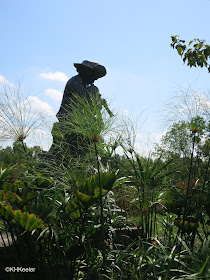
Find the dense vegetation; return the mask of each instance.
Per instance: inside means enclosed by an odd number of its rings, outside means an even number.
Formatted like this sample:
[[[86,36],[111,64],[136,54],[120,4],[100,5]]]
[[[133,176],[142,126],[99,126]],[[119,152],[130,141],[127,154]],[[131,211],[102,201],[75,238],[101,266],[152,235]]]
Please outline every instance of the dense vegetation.
[[[209,182],[209,122],[202,116],[172,124],[168,132],[162,139],[161,145],[157,146],[155,156],[146,158],[137,154],[131,140],[120,132],[113,142],[103,141],[101,136],[113,127],[115,120],[111,121],[97,107],[97,102],[90,104],[78,99],[78,103],[83,107],[82,113],[76,108],[71,117],[71,122],[66,122],[67,129],[80,133],[91,140],[84,156],[70,157],[65,149],[59,160],[49,157],[38,147],[28,148],[21,139],[14,142],[13,147],[1,148],[0,192],[1,236],[3,246],[1,250],[1,269],[3,274],[5,266],[36,267],[35,279],[205,279],[210,278],[209,248],[210,189]],[[24,273],[12,273],[6,273],[7,279],[25,279]],[[125,155],[119,156],[115,151],[118,146],[122,147]],[[10,238],[11,246],[6,246],[3,241],[5,235]],[[87,122],[92,125],[86,126]]]
[[[69,155],[67,145],[60,134],[59,157],[52,156],[37,146],[30,148],[24,142],[29,131],[24,132],[24,123],[16,121],[15,128],[9,131],[15,135],[7,135],[7,139],[15,139],[12,147],[0,148],[0,275],[5,279],[126,279],[164,280],[171,279],[210,279],[210,186],[209,182],[210,122],[208,109],[195,111],[192,105],[187,107],[191,114],[186,118],[174,120],[153,153],[147,157],[143,157],[136,152],[131,131],[128,125],[119,124],[117,117],[110,118],[98,105],[97,101],[93,97],[88,101],[78,98],[75,104],[67,114],[66,121],[63,125],[66,131],[77,133],[84,136],[87,141],[74,156]],[[37,268],[34,273],[12,272],[5,273],[5,267]],[[117,153],[118,146],[123,152],[123,156]],[[12,124],[7,118],[7,124],[12,128]],[[182,106],[182,111],[186,111],[186,106]],[[11,121],[15,121],[13,113]],[[204,106],[200,101],[199,106]],[[18,123],[23,127],[17,127]]]

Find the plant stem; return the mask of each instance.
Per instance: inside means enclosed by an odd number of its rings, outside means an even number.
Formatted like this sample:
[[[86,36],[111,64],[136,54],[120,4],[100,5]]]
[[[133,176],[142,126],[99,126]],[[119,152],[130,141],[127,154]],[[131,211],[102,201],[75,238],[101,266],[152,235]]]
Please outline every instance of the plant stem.
[[[187,201],[188,199],[190,186],[191,174],[192,170],[193,160],[195,145],[195,132],[193,138],[193,143],[191,155],[190,165],[189,172],[188,182],[186,195],[185,200],[185,204],[183,218],[183,230],[184,228],[184,223],[186,218],[188,205],[187,202],[189,201]],[[183,235],[183,231],[182,229],[182,233]]]
[[[210,157],[209,155],[208,163],[206,169],[206,171],[203,184],[202,189],[203,192],[204,190],[204,188],[207,181],[208,181],[209,173],[210,158]]]
[[[100,166],[99,162],[97,146],[96,142],[94,142],[95,152],[97,160],[98,177],[98,181],[100,190],[100,220],[101,224],[102,238],[102,246],[103,246],[102,248],[103,262],[105,262],[105,244],[104,239],[105,241],[104,226],[104,220],[103,209],[102,192],[101,182],[100,175]]]

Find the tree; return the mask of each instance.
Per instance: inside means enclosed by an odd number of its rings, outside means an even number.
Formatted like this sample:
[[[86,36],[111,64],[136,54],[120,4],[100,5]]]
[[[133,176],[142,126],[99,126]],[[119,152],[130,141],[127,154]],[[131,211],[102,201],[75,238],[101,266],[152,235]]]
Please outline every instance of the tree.
[[[10,164],[14,165],[16,163],[21,161],[25,161],[28,158],[33,159],[37,159],[38,155],[42,152],[42,149],[38,146],[36,146],[29,148],[24,144],[21,142],[17,141],[13,143],[13,147],[11,147],[9,146],[3,149],[0,149],[0,166],[2,163],[6,166]]]
[[[177,181],[186,180],[188,175],[191,155],[193,149],[194,158],[193,165],[193,178],[200,178],[204,176],[204,172],[203,172],[208,164],[209,154],[210,121],[206,120],[202,117],[197,116],[188,121],[183,120],[178,122],[173,123],[170,127],[168,132],[163,136],[161,140],[161,144],[156,147],[156,150],[158,155],[162,154],[162,158],[167,161],[173,159],[174,164],[173,168],[178,171],[173,178]]]
[[[198,66],[202,68],[204,65],[207,69],[210,74],[210,64],[207,62],[210,57],[210,45],[205,44],[205,40],[195,39],[191,40],[188,45],[188,47],[185,43],[185,40],[180,40],[178,35],[174,36],[171,36],[172,41],[171,46],[173,49],[175,48],[180,56],[184,59],[183,60],[184,64],[187,60],[187,65],[191,67],[193,66],[196,67]],[[192,43],[194,43],[193,47],[191,47]]]

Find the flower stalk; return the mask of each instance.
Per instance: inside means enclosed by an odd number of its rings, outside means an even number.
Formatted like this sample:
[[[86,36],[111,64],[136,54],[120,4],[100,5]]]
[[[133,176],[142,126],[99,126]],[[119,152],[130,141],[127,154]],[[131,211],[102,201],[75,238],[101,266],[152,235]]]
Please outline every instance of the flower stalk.
[[[193,140],[191,156],[190,161],[189,173],[188,180],[186,195],[185,200],[185,204],[183,218],[183,225],[184,227],[184,223],[186,220],[187,213],[188,207],[188,201],[190,186],[191,175],[192,171],[193,161],[195,146],[196,134],[197,131],[192,131],[193,135]]]
[[[95,154],[96,154],[97,164],[98,177],[98,181],[100,192],[100,221],[101,225],[102,239],[102,246],[103,246],[102,248],[103,262],[105,262],[105,240],[104,223],[103,206],[102,194],[102,190],[100,174],[100,168],[99,157],[98,153],[97,146],[96,142],[94,142]]]

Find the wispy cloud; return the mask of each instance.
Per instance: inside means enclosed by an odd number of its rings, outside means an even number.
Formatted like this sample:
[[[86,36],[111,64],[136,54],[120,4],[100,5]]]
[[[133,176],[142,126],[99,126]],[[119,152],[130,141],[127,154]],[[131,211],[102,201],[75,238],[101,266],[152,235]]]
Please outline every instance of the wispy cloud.
[[[48,89],[43,92],[51,98],[57,101],[61,101],[62,99],[63,94],[59,91],[54,89]]]
[[[68,78],[66,74],[62,72],[51,72],[47,73],[42,73],[41,72],[40,77],[52,80],[62,81],[63,82],[67,82],[69,78]]]
[[[0,74],[0,82],[6,85],[13,87],[15,87],[15,85],[7,80],[6,77]]]

